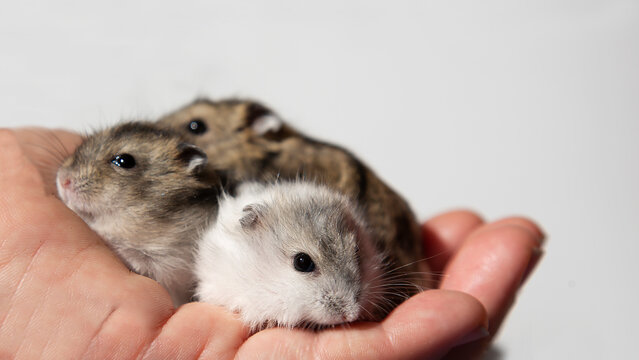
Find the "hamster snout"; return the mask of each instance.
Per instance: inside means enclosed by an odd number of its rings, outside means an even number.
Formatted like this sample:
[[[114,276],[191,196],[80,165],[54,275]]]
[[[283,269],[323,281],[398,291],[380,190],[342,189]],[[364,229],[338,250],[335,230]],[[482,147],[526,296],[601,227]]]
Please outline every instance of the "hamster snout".
[[[90,178],[80,174],[70,166],[71,157],[63,163],[56,176],[56,184],[59,196],[64,203],[71,209],[79,215],[89,224],[93,219],[92,213],[100,208],[92,209],[91,192],[91,187]]]
[[[324,187],[309,183],[297,182],[289,183],[281,182],[273,184],[246,183],[239,187],[237,198],[226,197],[221,200],[218,218],[215,224],[205,233],[198,246],[195,269],[197,283],[196,296],[202,301],[224,306],[233,311],[239,312],[243,321],[254,330],[270,326],[287,326],[324,327],[362,319],[371,319],[375,307],[370,298],[381,269],[381,259],[371,245],[370,235],[359,211],[346,197]]]

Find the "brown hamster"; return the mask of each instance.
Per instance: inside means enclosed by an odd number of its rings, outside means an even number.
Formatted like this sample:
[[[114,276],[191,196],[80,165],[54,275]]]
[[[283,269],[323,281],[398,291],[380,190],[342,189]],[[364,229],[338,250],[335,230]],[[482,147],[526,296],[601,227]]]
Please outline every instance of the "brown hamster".
[[[307,137],[283,122],[279,116],[265,106],[254,101],[234,100],[213,101],[200,99],[158,120],[159,124],[180,132],[190,141],[205,151],[214,167],[225,170],[236,181],[250,180],[271,181],[275,178],[287,180],[303,179],[326,185],[350,197],[363,209],[364,217],[371,230],[377,252],[385,255],[383,271],[386,277],[402,284],[410,283],[418,286],[398,286],[392,294],[388,294],[387,299],[397,305],[407,297],[417,292],[416,288],[429,286],[428,268],[423,260],[423,249],[420,228],[408,204],[365,165],[345,149]]]
[[[220,193],[221,179],[218,174],[206,166],[207,156],[200,149],[187,143],[179,134],[159,128],[155,123],[133,122],[115,126],[87,137],[71,156],[65,160],[58,171],[56,181],[60,198],[104,239],[130,269],[138,273],[155,279],[167,289],[176,305],[189,301],[193,285],[192,272],[193,250],[196,240],[216,215],[218,197]]]

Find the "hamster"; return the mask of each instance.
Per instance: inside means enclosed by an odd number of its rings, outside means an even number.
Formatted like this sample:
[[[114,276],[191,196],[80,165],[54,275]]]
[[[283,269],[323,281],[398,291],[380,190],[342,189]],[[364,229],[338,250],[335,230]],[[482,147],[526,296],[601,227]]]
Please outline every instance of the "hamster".
[[[219,169],[223,169],[233,178],[243,180],[263,179],[272,180],[277,178],[294,179],[300,177],[327,184],[349,194],[359,194],[368,169],[352,155],[339,147],[308,138],[284,123],[280,117],[263,105],[257,102],[232,99],[215,102],[204,99],[198,99],[193,103],[159,119],[158,123],[177,131],[206,152],[212,164]]]
[[[223,180],[220,175],[206,166],[207,155],[196,147],[187,143],[179,134],[159,128],[155,123],[129,122],[96,133],[86,138],[70,157],[63,162],[57,173],[56,183],[60,199],[103,238],[107,244],[132,271],[156,280],[168,290],[176,307],[190,300],[193,287],[192,269],[194,244],[216,215],[218,200]]]
[[[198,300],[222,306],[239,313],[242,321],[254,331],[273,326],[320,328],[358,320],[378,320],[389,310],[387,302],[383,300],[383,293],[395,291],[382,281],[383,254],[378,253],[362,213],[347,197],[334,190],[309,182],[250,183],[240,184],[236,197],[225,196],[221,198],[218,219],[204,234],[199,243],[195,263],[195,273],[197,281],[196,296]]]
[[[426,263],[423,259],[423,248],[420,228],[408,204],[370,169],[348,151],[340,147],[313,139],[293,129],[271,110],[258,102],[233,99],[217,101],[199,99],[159,119],[160,125],[181,133],[185,138],[205,151],[214,167],[223,170],[236,181],[270,181],[274,179],[293,180],[301,179],[324,185],[347,196],[362,210],[363,216],[373,237],[372,242],[377,254],[385,255],[382,271],[386,279],[402,285],[386,295],[386,301],[395,306],[420,289],[429,287],[430,277]],[[403,286],[409,283],[416,286]]]

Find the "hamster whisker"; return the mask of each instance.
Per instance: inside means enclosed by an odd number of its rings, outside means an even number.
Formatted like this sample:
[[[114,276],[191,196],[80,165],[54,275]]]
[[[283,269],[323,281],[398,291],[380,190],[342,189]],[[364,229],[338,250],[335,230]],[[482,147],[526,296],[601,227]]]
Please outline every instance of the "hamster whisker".
[[[369,300],[369,303],[375,307],[380,313],[385,315],[389,313],[393,309],[397,306],[397,303],[386,297],[387,293],[379,293],[375,295],[374,299]]]
[[[63,160],[67,157],[72,154],[72,153],[55,133],[53,130],[47,130],[47,134],[51,137],[46,139],[43,133],[41,137],[48,141],[50,145],[51,145],[57,150],[58,150]]]
[[[340,326],[346,330],[350,330],[352,327],[352,323],[348,322],[345,323],[340,324]]]
[[[52,163],[58,164],[58,165],[62,163],[66,156],[63,155],[56,151],[57,149],[30,142],[26,142],[25,145],[31,147],[36,148],[40,150],[42,150],[41,154],[51,155],[49,156],[55,161]]]
[[[48,144],[53,146],[57,146],[59,144],[53,144],[52,141],[54,141],[50,138],[53,137],[57,138],[57,137],[53,131],[54,130],[44,129],[40,131],[36,131],[32,134],[34,135]]]
[[[329,329],[334,328],[338,325],[342,325],[343,324],[338,324],[324,325],[313,322],[309,320],[303,320],[302,322],[295,326],[288,325],[288,327],[293,328],[297,328],[302,329],[308,331],[316,332],[325,329]]]
[[[392,293],[388,291],[383,290],[385,291],[375,291],[370,293],[372,298],[372,300],[376,300],[374,304],[378,305],[382,305],[382,303],[384,303],[390,306],[390,309],[383,309],[387,311],[388,311],[395,307],[397,305],[395,301],[386,297],[387,294]],[[380,302],[381,299],[381,304]]]
[[[385,300],[381,297],[376,297],[375,299],[367,300],[367,304],[371,305],[376,313],[383,314],[387,314],[389,310],[377,301],[372,301],[375,300]],[[379,319],[380,315],[376,316],[374,315],[369,312],[369,314],[371,314],[371,320],[375,320]]]
[[[434,254],[432,255],[423,259],[424,260],[430,260],[442,255],[447,254],[445,253],[450,253],[453,251],[449,249],[450,250],[445,250],[438,252],[440,253]]]
[[[373,294],[383,294],[394,290],[401,291],[405,294],[406,298],[410,297],[416,293],[424,291],[423,287],[419,285],[411,283],[393,283],[388,286],[379,287],[370,292]],[[413,291],[402,291],[405,289],[411,290]]]
[[[66,157],[70,155],[69,153],[59,147],[61,143],[59,138],[50,130],[47,134],[53,137],[59,142],[53,142],[50,137],[46,136],[43,133],[37,132],[34,134],[45,142],[50,147],[43,146],[38,147],[44,150],[49,154],[52,155],[55,159],[57,161],[61,164]],[[30,144],[34,146],[36,144]]]
[[[424,291],[423,287],[419,285],[410,283],[394,283],[389,285],[389,287],[381,287],[370,293],[377,295],[384,295],[391,294],[395,296],[399,297],[405,300],[416,294]],[[408,291],[402,291],[402,289],[406,289]]]
[[[383,284],[378,285],[370,288],[373,289],[377,289],[384,288],[392,286],[396,286],[400,284],[403,284],[407,286],[419,286],[419,285],[409,279],[395,279],[392,281],[386,282]],[[423,278],[418,278],[421,279]]]
[[[367,307],[360,306],[360,309],[366,312],[371,319],[375,318],[374,317],[374,315],[367,309],[365,308]]]
[[[64,150],[65,158],[69,156],[73,153],[67,146],[56,134],[52,132],[52,134],[57,143],[60,144],[61,150]]]
[[[428,277],[434,275],[427,272],[415,272],[413,273],[408,273],[400,275],[395,275],[384,279],[384,282],[388,282],[403,281],[407,283],[414,284],[422,284],[427,280],[428,284],[427,288],[434,288],[436,283],[434,280]],[[440,280],[448,275],[436,275],[440,278],[436,281],[442,281]],[[376,287],[386,286],[383,284],[379,285]]]
[[[388,274],[395,272],[402,269],[413,265],[423,261],[426,261],[428,259],[421,259],[416,261],[405,264],[404,265],[395,267],[385,271],[385,272],[370,280],[372,281],[388,276]],[[392,264],[382,264],[388,267],[392,266]]]
[[[59,164],[58,164],[54,162],[48,162],[41,159],[34,159],[36,160],[32,160],[33,164],[42,171],[48,173],[47,175],[51,175],[55,174]]]
[[[92,133],[94,133],[98,132],[98,129],[92,126],[89,126],[89,129],[85,129],[80,131],[80,135],[82,138],[84,140],[90,137]]]
[[[420,276],[430,276],[443,277],[447,275],[442,273],[438,273],[423,271],[425,272],[415,272],[401,273],[391,274],[383,278],[386,280],[401,278],[420,279]]]
[[[419,287],[418,285],[411,284],[407,284],[395,283],[390,285],[393,286],[389,289],[392,290],[404,288]],[[371,294],[381,295],[385,294],[389,294],[393,292],[384,289],[386,288],[382,288],[377,290],[380,290],[378,291],[371,292]],[[411,295],[402,292],[401,296],[402,298],[407,299],[411,297]]]
[[[377,310],[377,315],[376,320],[384,317],[391,312],[400,304],[408,298],[402,297],[400,293],[388,292],[375,295],[377,298],[375,302],[371,302]]]

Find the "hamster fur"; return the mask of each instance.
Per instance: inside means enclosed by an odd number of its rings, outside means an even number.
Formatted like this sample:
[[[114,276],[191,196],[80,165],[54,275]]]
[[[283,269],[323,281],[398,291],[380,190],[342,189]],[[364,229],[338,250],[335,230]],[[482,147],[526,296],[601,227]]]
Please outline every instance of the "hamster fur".
[[[200,149],[186,143],[179,134],[161,129],[155,123],[132,122],[115,126],[87,137],[71,156],[64,161],[58,171],[56,180],[59,195],[66,205],[79,215],[93,230],[97,232],[131,270],[154,279],[168,290],[176,306],[189,301],[193,286],[192,265],[194,243],[216,214],[221,181],[218,174],[206,167],[207,157]]]
[[[430,277],[426,263],[423,259],[423,247],[421,237],[421,230],[409,205],[370,169],[352,154],[341,147],[313,139],[293,129],[271,110],[258,102],[233,99],[217,101],[199,99],[178,110],[159,119],[159,124],[183,134],[188,140],[204,150],[215,167],[223,170],[236,181],[254,180],[261,181],[271,181],[275,179],[293,180],[302,179],[325,185],[346,195],[362,209],[364,218],[373,236],[373,243],[378,253],[385,254],[383,273],[401,286],[387,294],[387,301],[396,305],[422,288],[429,288]]]
[[[196,295],[198,300],[223,306],[240,314],[241,318],[253,331],[272,326],[320,328],[357,320],[378,320],[388,311],[387,304],[376,295],[388,290],[381,281],[383,255],[376,252],[370,232],[358,208],[345,196],[331,189],[308,182],[278,182],[273,184],[245,183],[239,186],[236,197],[225,196],[221,199],[218,218],[199,242],[195,268],[197,282]]]

